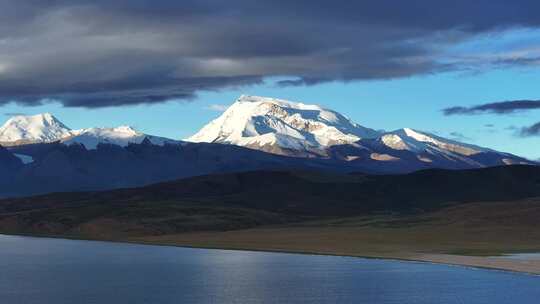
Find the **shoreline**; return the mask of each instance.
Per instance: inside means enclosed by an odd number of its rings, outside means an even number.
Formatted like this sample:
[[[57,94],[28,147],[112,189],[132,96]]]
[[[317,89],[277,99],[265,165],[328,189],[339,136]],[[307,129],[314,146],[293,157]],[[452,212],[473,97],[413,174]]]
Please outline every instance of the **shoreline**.
[[[290,254],[311,255],[318,256],[343,257],[378,260],[384,260],[400,262],[426,263],[430,264],[472,268],[483,270],[498,271],[536,276],[540,276],[540,268],[533,270],[520,270],[512,266],[508,267],[495,265],[488,266],[481,263],[475,263],[465,262],[457,263],[446,260],[442,257],[457,257],[465,259],[501,259],[501,257],[491,256],[487,257],[443,254],[428,254],[430,255],[419,254],[418,256],[404,257],[410,254],[405,252],[404,256],[366,255],[355,255],[326,252],[306,251],[301,251],[282,249],[272,249],[232,247],[204,246],[180,245],[165,243],[141,242],[127,241],[120,241],[119,243],[136,244],[141,245],[174,247],[196,249],[220,250],[235,251],[260,252]],[[503,260],[509,264],[517,264],[518,261],[508,260]]]
[[[483,270],[498,271],[521,274],[536,276],[540,276],[540,259],[534,260],[520,259],[522,260],[505,258],[504,255],[498,256],[483,256],[461,255],[441,253],[428,253],[408,252],[376,255],[369,254],[365,255],[359,254],[351,254],[328,251],[302,250],[296,250],[283,248],[279,249],[235,246],[213,246],[193,245],[181,243],[176,243],[143,240],[103,239],[76,237],[57,235],[21,234],[13,234],[0,233],[0,235],[37,238],[44,238],[81,241],[89,241],[124,244],[173,247],[195,249],[220,250],[235,251],[260,252],[311,255],[320,256],[343,257],[393,261],[402,262],[425,263],[448,266],[473,268]],[[531,253],[529,252],[513,252],[510,254],[521,253]],[[528,267],[533,269],[524,269]]]

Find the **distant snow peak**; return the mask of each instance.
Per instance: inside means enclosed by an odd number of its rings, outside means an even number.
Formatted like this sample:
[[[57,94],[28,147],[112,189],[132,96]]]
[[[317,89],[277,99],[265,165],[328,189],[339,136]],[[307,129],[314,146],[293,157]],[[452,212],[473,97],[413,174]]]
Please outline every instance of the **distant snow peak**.
[[[161,137],[147,135],[127,125],[109,128],[98,128],[98,127],[76,130],[71,130],[50,113],[37,114],[39,115],[25,116],[21,115],[12,117],[0,128],[0,143],[9,145],[13,145],[31,143],[45,143],[59,141],[68,145],[75,144],[82,144],[88,149],[95,149],[98,144],[103,143],[113,144],[121,146],[126,146],[130,143],[141,143],[146,137],[152,143],[158,145],[162,145],[166,143],[172,143],[176,141]]]
[[[99,127],[78,130],[74,131],[74,135],[70,138],[66,138],[63,142],[69,145],[74,143],[83,144],[86,149],[95,149],[100,144],[112,144],[124,147],[131,143],[140,144],[146,139],[153,144],[159,145],[163,145],[166,143],[172,143],[176,141],[165,138],[148,135],[140,132],[129,126],[118,126],[120,127],[108,128],[97,128]]]
[[[15,116],[9,119],[0,129],[0,142],[52,142],[71,135],[71,130],[51,114],[49,113],[42,113],[44,114],[30,115],[29,116],[21,115]]]
[[[304,103],[275,98],[258,96],[246,95],[241,95],[236,101],[236,103],[253,103],[271,105],[276,105],[285,108],[291,108],[303,110],[324,110],[320,106],[316,105],[304,104]]]
[[[144,134],[137,131],[129,126],[121,126],[117,127],[109,128],[104,127],[104,128],[97,127],[78,130],[74,133],[77,135],[86,134],[92,134],[96,136],[103,137],[113,137],[117,138],[138,136]]]
[[[232,144],[249,147],[264,147],[264,149],[274,151],[278,148],[288,150],[323,150],[330,146],[342,144],[351,144],[363,138],[373,138],[378,136],[379,132],[358,125],[339,113],[318,106],[285,100],[266,97],[242,95],[219,117],[208,124],[187,140],[194,142],[210,142]]]
[[[412,128],[405,128],[390,132],[389,132],[381,136],[381,142],[388,147],[395,150],[405,150],[418,152],[425,151],[433,151],[457,154],[465,156],[470,156],[489,151],[489,149],[482,148],[480,147],[451,140],[436,136],[432,134],[411,129]]]

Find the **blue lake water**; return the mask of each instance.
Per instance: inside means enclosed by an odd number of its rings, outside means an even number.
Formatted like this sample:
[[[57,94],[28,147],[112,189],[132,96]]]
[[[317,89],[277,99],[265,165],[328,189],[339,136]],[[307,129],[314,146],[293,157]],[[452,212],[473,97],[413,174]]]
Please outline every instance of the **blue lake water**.
[[[524,274],[421,263],[339,257],[239,251],[192,249],[182,248],[11,236],[0,236],[0,304],[35,304],[138,303],[220,303],[372,303],[487,303],[540,303],[540,277]]]

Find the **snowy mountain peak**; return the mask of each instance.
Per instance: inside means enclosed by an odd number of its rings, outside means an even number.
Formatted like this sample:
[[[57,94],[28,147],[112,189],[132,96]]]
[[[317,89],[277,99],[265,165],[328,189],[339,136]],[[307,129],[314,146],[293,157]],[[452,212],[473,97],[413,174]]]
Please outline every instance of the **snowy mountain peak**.
[[[393,149],[415,151],[424,151],[429,148],[441,151],[445,151],[464,156],[470,156],[481,153],[491,151],[491,150],[477,146],[463,143],[441,137],[425,132],[423,132],[408,128],[403,128],[383,135],[383,137],[388,136],[396,136],[402,141],[399,143],[395,143],[385,142],[386,145]],[[399,148],[396,147],[397,144]]]
[[[4,145],[14,145],[32,143],[46,143],[58,141],[67,144],[71,144],[75,143],[82,144],[88,149],[95,149],[99,143],[105,143],[126,146],[130,143],[141,143],[145,138],[152,143],[158,145],[177,142],[173,140],[161,137],[147,135],[134,129],[134,128],[125,125],[112,128],[91,128],[76,130],[71,130],[50,113],[44,113],[42,114],[27,116],[15,116],[9,119],[0,129],[0,143]]]
[[[20,115],[10,118],[0,129],[0,142],[52,142],[71,135],[71,130],[51,114],[49,112],[40,114],[28,116]]]
[[[144,135],[143,133],[137,131],[133,128],[129,126],[120,126],[118,127],[114,127],[110,128],[106,127],[96,127],[78,130],[74,131],[74,135],[78,136],[82,134],[92,134],[96,136],[105,137],[113,136],[116,137],[128,137]]]
[[[131,127],[126,125],[113,128],[90,128],[73,131],[73,136],[62,140],[66,144],[75,144],[73,143],[83,144],[88,149],[95,149],[100,144],[112,144],[124,147],[131,143],[139,144],[146,140],[153,144],[160,145],[167,143],[173,143],[177,141],[161,137],[148,135],[138,131]]]
[[[295,150],[302,149],[311,151],[322,150],[330,146],[340,144],[351,144],[363,138],[373,138],[379,136],[379,132],[358,125],[339,113],[319,106],[285,100],[266,97],[242,95],[219,117],[211,122],[187,140],[194,142],[212,142],[233,144],[277,152],[281,149]]]
[[[312,105],[306,104],[299,102],[295,102],[287,100],[268,97],[257,96],[249,95],[241,95],[234,103],[254,103],[261,104],[259,103],[271,104],[282,107],[286,108],[290,108],[302,110],[317,110],[322,111],[324,109],[317,105]]]

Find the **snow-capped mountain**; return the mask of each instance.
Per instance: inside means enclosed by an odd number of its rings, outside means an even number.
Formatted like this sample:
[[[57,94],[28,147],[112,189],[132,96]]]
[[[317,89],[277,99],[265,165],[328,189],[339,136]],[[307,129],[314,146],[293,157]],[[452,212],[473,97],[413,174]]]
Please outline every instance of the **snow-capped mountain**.
[[[516,156],[440,137],[426,132],[405,128],[389,132],[379,131],[358,125],[339,113],[313,105],[270,98],[253,96],[241,96],[219,117],[208,124],[187,140],[194,142],[207,142],[237,145],[273,153],[291,156],[311,156],[346,161],[367,171],[374,170],[384,172],[404,172],[427,168],[450,168],[455,169],[474,168],[510,164],[528,164],[532,162]]]
[[[493,150],[444,138],[430,133],[406,128],[387,132],[374,139],[363,139],[352,145],[335,146],[330,148],[329,155],[333,158],[341,159],[364,166],[368,169],[375,166],[381,171],[391,173],[407,172],[422,169],[432,168],[465,169],[516,164],[534,164],[530,161],[514,155]]]
[[[135,130],[128,126],[122,126],[114,128],[90,128],[77,130],[73,130],[69,128],[52,115],[47,113],[29,116],[16,116],[9,119],[0,129],[0,145],[11,146],[32,143],[40,143],[61,142],[69,145],[75,143],[82,144],[88,149],[95,149],[99,143],[127,146],[130,143],[140,143],[146,139],[151,143],[157,145],[162,145],[166,143],[172,143],[176,141],[162,137],[148,135]]]
[[[68,145],[75,143],[83,144],[88,149],[95,149],[99,143],[104,143],[118,145],[123,147],[128,145],[130,143],[134,143],[138,144],[142,142],[146,139],[151,143],[157,145],[162,145],[166,143],[172,143],[176,141],[162,137],[154,136],[145,134],[138,131],[129,126],[121,126],[114,128],[91,128],[73,131],[73,135],[63,139],[60,141]]]
[[[72,135],[71,130],[49,113],[37,114],[39,115],[25,116],[21,115],[10,118],[0,129],[0,143],[4,144],[9,143],[13,144],[20,143],[49,142],[53,142]]]
[[[187,141],[231,144],[248,147],[274,153],[288,155],[292,154],[304,156],[312,154],[323,155],[326,148],[333,145],[342,144],[351,144],[363,138],[374,138],[380,135],[378,131],[360,126],[339,113],[318,106],[265,97],[241,95],[222,115],[205,126],[198,133],[187,139]]]
[[[452,159],[468,161],[466,158],[483,153],[498,153],[492,150],[443,138],[429,133],[415,130],[408,128],[401,129],[386,133],[380,136],[378,140],[382,145],[395,151],[408,151],[419,155],[418,160],[426,162],[431,162],[430,155],[442,156],[448,159]],[[425,154],[425,156],[420,155]]]

